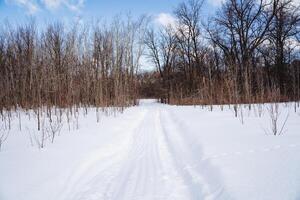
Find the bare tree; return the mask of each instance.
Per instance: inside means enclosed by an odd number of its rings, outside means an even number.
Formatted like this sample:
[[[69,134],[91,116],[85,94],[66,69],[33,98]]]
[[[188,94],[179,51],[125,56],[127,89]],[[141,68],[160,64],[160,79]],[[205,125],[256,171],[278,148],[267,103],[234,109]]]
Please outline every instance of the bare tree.
[[[244,92],[247,96],[247,99],[250,99],[252,95],[252,89],[253,81],[252,76],[253,68],[257,65],[253,60],[255,52],[260,45],[266,40],[266,35],[274,17],[277,6],[277,0],[268,2],[263,0],[258,1],[254,0],[247,0],[243,1],[237,0],[227,0],[222,8],[214,19],[214,28],[208,28],[209,35],[214,44],[221,48],[226,59],[226,65],[233,67],[233,71],[235,82],[237,88],[236,95],[242,95]]]
[[[195,83],[197,76],[203,76],[204,70],[203,62],[201,62],[201,41],[202,43],[200,20],[201,15],[201,11],[203,4],[203,0],[190,0],[186,3],[181,3],[174,12],[178,22],[176,29],[176,33],[180,54],[181,52],[182,61],[185,68],[186,73],[188,81],[188,89],[192,92],[196,86]]]
[[[269,28],[268,35],[268,39],[270,43],[270,47],[268,50],[273,55],[269,57],[274,60],[273,62],[275,67],[276,73],[276,81],[281,93],[286,94],[287,92],[286,84],[288,73],[288,63],[291,63],[291,54],[294,49],[295,44],[290,44],[296,42],[296,37],[300,32],[300,7],[295,5],[292,0],[278,0],[278,6],[275,11],[275,15]]]
[[[152,30],[148,30],[145,39],[145,43],[149,49],[149,55],[156,67],[159,72],[162,83],[163,96],[162,97],[162,102],[170,102],[171,78],[170,78],[172,70],[173,63],[175,58],[176,41],[176,37],[173,29],[169,26],[164,28],[160,30],[160,34],[158,35]]]

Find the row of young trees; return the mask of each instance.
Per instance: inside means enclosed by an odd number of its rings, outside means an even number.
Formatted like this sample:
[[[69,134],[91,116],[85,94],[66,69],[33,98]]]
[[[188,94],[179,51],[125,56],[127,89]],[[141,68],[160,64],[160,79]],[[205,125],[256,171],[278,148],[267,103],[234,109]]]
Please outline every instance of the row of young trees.
[[[128,20],[115,19],[111,24],[99,23],[92,23],[88,25],[67,26],[61,23],[50,24],[41,30],[36,27],[34,21],[24,25],[13,26],[6,22],[0,25],[0,111],[22,108],[59,107],[87,106],[104,107],[114,106],[121,107],[135,104],[136,99],[142,96],[151,97],[160,97],[164,102],[173,103],[216,104],[261,102],[285,100],[300,100],[300,46],[300,10],[293,0],[226,0],[215,16],[207,23],[203,23],[201,10],[203,5],[203,0],[190,0],[179,5],[174,12],[175,22],[168,27],[164,27],[159,30],[147,28],[147,18],[143,17],[137,20]],[[148,47],[148,54],[157,68],[157,72],[146,74],[138,74],[139,62],[144,50],[144,44]]]
[[[272,101],[299,100],[300,96],[300,16],[300,9],[293,0],[226,0],[215,16],[210,19],[207,23],[203,22],[201,10],[203,6],[203,0],[190,0],[179,5],[174,11],[175,23],[156,31],[152,29],[147,31],[145,40],[149,56],[155,65],[159,74],[159,79],[156,73],[143,75],[148,81],[140,81],[140,88],[143,95],[147,96],[150,93],[144,92],[145,88],[160,85],[159,90],[153,90],[162,100],[169,103],[186,104],[214,104],[267,102]]]
[[[135,104],[135,100],[137,96],[136,83],[136,79],[135,75],[139,66],[139,60],[143,51],[143,36],[146,26],[146,18],[143,17],[137,20],[132,20],[129,16],[127,20],[121,20],[121,18],[116,18],[111,24],[96,22],[89,25],[83,25],[77,24],[73,26],[56,23],[49,24],[43,29],[38,29],[33,20],[25,25],[12,25],[7,22],[0,25],[0,111],[11,110],[19,107],[29,109],[33,109],[43,107],[51,107],[55,106],[63,108],[67,108],[75,106],[87,106],[106,107],[111,106],[122,107]]]

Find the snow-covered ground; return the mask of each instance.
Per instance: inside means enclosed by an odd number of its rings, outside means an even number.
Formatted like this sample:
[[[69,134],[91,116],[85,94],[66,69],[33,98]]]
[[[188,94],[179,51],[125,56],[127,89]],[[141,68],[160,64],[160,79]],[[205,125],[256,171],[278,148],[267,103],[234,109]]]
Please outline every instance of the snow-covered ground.
[[[138,107],[129,108],[122,114],[115,116],[102,116],[100,123],[96,123],[95,111],[91,111],[85,116],[80,116],[79,123],[79,130],[68,130],[66,123],[53,144],[47,143],[45,148],[41,149],[31,145],[30,138],[27,132],[36,128],[36,121],[28,119],[25,114],[21,116],[23,131],[19,131],[19,120],[15,119],[12,124],[12,130],[0,153],[0,200],[111,200],[153,200],[220,199],[267,200],[300,199],[300,115],[294,112],[292,105],[288,106],[280,105],[279,130],[287,117],[283,135],[277,136],[270,135],[270,117],[267,104],[262,110],[255,106],[249,111],[246,106],[239,113],[240,118],[235,118],[233,109],[225,105],[223,112],[219,106],[214,106],[212,113],[209,107],[193,106],[171,106],[159,104],[149,100],[143,100]]]

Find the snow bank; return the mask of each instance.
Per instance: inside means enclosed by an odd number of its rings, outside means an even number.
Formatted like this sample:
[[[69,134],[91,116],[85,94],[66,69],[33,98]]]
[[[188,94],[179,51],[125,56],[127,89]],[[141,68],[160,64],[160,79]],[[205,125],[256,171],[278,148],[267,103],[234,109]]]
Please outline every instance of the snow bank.
[[[288,119],[284,128],[284,134],[280,136],[274,136],[270,134],[270,122],[270,117],[268,109],[269,105],[264,105],[261,118],[258,115],[257,107],[252,107],[251,111],[248,110],[247,106],[243,107],[243,125],[241,122],[241,117],[239,113],[239,119],[233,118],[234,114],[226,105],[223,112],[219,106],[214,106],[213,111],[209,112],[209,108],[193,107],[169,106],[169,110],[172,116],[180,127],[184,127],[186,136],[192,138],[193,146],[202,146],[202,153],[198,156],[204,161],[210,162],[217,170],[224,185],[224,190],[231,195],[230,199],[257,199],[265,200],[300,199],[300,115],[294,112],[291,105],[286,106],[282,104],[280,108],[281,113],[278,121],[281,126],[289,114]]]
[[[140,106],[129,108],[122,114],[115,116],[109,116],[101,115],[101,121],[97,124],[95,112],[91,108],[87,115],[80,115],[78,131],[73,125],[70,129],[65,123],[60,134],[55,140],[54,144],[47,142],[46,147],[42,149],[32,145],[27,131],[36,129],[36,121],[25,114],[21,114],[22,128],[20,132],[18,117],[12,123],[12,128],[9,137],[0,153],[0,200],[54,200],[131,199],[255,199],[269,200],[300,199],[300,114],[294,112],[292,105],[281,104],[278,122],[280,128],[287,118],[282,135],[278,136],[271,135],[270,113],[268,109],[269,105],[262,106],[258,105],[254,106],[249,111],[247,106],[243,106],[239,111],[239,117],[235,119],[232,107],[224,106],[223,110],[218,106],[214,106],[211,112],[209,107],[193,106],[170,106],[159,104],[152,100],[140,101]]]

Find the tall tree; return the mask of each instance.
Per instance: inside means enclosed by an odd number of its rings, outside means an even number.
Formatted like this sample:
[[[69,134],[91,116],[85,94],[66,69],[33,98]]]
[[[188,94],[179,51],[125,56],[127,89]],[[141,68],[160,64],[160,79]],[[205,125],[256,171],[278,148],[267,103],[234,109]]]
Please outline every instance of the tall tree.
[[[287,66],[293,60],[290,60],[290,55],[293,49],[292,49],[296,42],[296,37],[300,32],[300,7],[295,5],[295,2],[292,0],[279,0],[277,9],[275,11],[275,15],[269,28],[268,38],[270,45],[269,51],[272,52],[272,57],[274,57],[274,63],[276,71],[276,81],[281,92],[284,94],[286,89],[285,85],[287,80],[287,75],[288,71]]]
[[[211,40],[223,50],[224,55],[226,59],[226,65],[233,67],[237,87],[237,93],[240,95],[246,92],[250,98],[251,95],[251,84],[252,86],[251,74],[253,66],[255,66],[254,57],[255,52],[259,46],[266,40],[266,35],[274,17],[278,2],[275,0],[269,2],[262,0],[228,0],[223,5],[220,11],[214,19],[213,28],[208,28]]]

